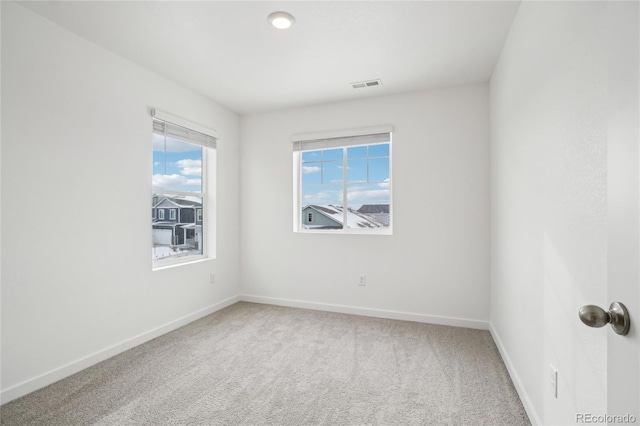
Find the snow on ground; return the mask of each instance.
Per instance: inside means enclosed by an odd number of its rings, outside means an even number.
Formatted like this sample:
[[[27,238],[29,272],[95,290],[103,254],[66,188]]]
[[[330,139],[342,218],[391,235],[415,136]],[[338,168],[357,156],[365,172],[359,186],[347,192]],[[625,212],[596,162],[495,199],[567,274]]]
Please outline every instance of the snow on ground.
[[[152,248],[152,259],[155,260],[170,256],[172,256],[178,254],[178,252],[177,251],[165,246],[158,246]]]
[[[191,249],[179,249],[177,250],[167,246],[156,246],[152,248],[152,260],[156,260],[168,257],[184,256],[189,255],[196,254],[200,254],[199,251]]]

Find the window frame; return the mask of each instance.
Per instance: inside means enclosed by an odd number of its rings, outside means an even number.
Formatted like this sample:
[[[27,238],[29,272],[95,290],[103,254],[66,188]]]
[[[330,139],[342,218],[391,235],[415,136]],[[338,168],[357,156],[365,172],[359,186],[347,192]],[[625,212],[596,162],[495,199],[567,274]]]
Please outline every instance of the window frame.
[[[157,196],[182,197],[196,197],[202,200],[201,206],[195,209],[200,211],[200,219],[202,230],[202,252],[198,254],[157,259],[152,259],[152,271],[216,259],[216,222],[217,212],[215,207],[218,203],[212,202],[216,196],[218,135],[216,131],[162,111],[151,109],[152,121],[157,120],[211,137],[214,141],[212,146],[188,140],[182,142],[202,147],[201,182],[200,192],[196,192],[161,189],[156,189],[151,185],[151,197]],[[169,220],[177,220],[178,214],[177,209],[170,209]],[[165,220],[164,209],[158,209],[158,213],[162,213],[163,218],[157,220]],[[151,243],[153,249],[154,246],[152,230]],[[199,216],[196,214],[196,223]],[[153,177],[153,171],[149,174]],[[173,219],[170,218],[173,211]]]
[[[393,148],[393,126],[378,126],[364,128],[312,133],[296,134],[291,136],[291,141],[294,145],[293,156],[293,232],[305,234],[349,234],[372,235],[393,235],[393,173],[392,168]],[[296,150],[295,145],[307,141],[317,141],[325,139],[343,138],[381,134],[389,133],[389,226],[377,228],[349,228],[343,225],[342,229],[303,229],[302,202],[302,153],[310,150]],[[342,182],[343,205],[347,205],[347,195],[349,183],[347,177],[347,171],[345,167]],[[344,145],[321,149],[344,148],[345,153],[342,161],[347,162],[346,151],[349,145]],[[359,145],[364,146],[376,145],[376,143]]]

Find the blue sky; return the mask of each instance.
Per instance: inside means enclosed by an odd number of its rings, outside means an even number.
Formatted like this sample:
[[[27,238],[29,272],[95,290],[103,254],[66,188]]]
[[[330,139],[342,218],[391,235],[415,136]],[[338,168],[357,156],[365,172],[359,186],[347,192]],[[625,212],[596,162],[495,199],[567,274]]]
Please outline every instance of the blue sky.
[[[154,190],[160,189],[191,192],[201,192],[202,182],[202,148],[199,146],[183,142],[173,139],[167,138],[165,151],[165,142],[162,136],[154,134],[152,139],[153,147],[153,186]]]
[[[375,145],[350,147],[346,149],[347,181],[346,188],[347,192],[348,206],[356,210],[363,204],[390,204],[389,175],[389,143]],[[302,207],[309,204],[326,205],[330,204],[343,206],[344,154],[343,148],[302,152]]]
[[[346,149],[347,181],[346,188],[349,208],[357,209],[363,204],[390,204],[389,175],[389,143],[375,145],[351,147]],[[162,136],[153,134],[153,190],[170,190],[190,192],[200,192],[202,183],[202,147],[169,138],[165,142]],[[330,204],[343,206],[344,152],[343,148],[302,152],[302,207],[309,204],[326,205]]]

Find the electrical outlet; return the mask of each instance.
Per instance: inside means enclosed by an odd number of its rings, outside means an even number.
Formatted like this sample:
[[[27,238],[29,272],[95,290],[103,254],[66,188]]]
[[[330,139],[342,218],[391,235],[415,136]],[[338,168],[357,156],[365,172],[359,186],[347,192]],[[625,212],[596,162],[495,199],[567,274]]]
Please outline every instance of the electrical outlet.
[[[366,284],[366,275],[362,274],[359,276],[359,280],[358,285],[361,286],[365,286]]]
[[[558,397],[558,373],[556,369],[553,365],[549,364],[550,369],[549,372],[549,382],[551,389],[553,397],[557,399]]]
[[[216,282],[216,278],[214,273],[211,273],[210,276],[210,284],[215,284]]]

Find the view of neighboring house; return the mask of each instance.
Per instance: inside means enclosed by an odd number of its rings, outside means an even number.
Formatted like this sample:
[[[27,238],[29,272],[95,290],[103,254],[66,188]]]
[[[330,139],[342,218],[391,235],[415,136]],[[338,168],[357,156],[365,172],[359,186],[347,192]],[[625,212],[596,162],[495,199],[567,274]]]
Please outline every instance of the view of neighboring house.
[[[360,213],[372,218],[383,224],[383,226],[389,226],[390,204],[363,204],[357,211]]]
[[[302,210],[302,225],[303,229],[342,229],[344,217],[342,206],[328,205],[323,206],[317,205],[307,205]],[[388,226],[388,213],[386,224],[378,220],[373,217],[351,209],[347,209],[347,228],[376,228]]]
[[[188,198],[184,198],[164,196],[154,196],[152,203],[152,221],[154,250],[158,247],[177,248],[184,250],[202,250],[202,205],[201,200],[194,197]],[[157,254],[155,257],[164,257],[164,255]],[[163,253],[162,250],[157,253]]]

